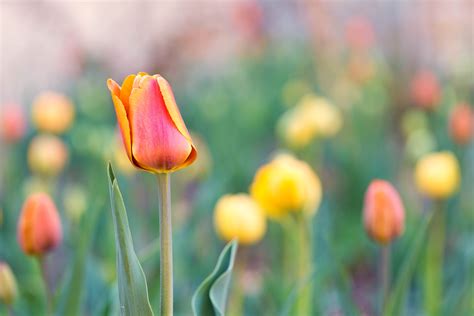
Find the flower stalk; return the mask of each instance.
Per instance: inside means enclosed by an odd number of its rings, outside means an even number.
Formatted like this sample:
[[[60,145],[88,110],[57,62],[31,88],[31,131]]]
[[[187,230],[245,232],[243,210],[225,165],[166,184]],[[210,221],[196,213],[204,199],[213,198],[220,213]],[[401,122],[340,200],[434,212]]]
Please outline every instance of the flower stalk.
[[[390,264],[391,256],[390,243],[381,247],[380,261],[380,282],[382,297],[381,311],[384,310],[387,303],[387,300],[390,289]]]
[[[160,195],[159,223],[160,229],[160,278],[161,312],[161,316],[173,316],[173,265],[172,242],[172,229],[171,210],[170,187],[170,177],[169,173],[161,173],[157,175],[159,187]]]

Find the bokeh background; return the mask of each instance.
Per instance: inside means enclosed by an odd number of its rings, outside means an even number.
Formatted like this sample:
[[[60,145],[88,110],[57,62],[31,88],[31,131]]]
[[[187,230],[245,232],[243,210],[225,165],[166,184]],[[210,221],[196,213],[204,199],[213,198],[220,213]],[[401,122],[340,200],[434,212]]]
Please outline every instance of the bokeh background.
[[[474,4],[471,0],[373,1],[11,1],[0,1],[0,110],[2,129],[0,160],[0,259],[9,263],[18,280],[21,295],[14,307],[15,315],[30,315],[44,307],[36,262],[23,254],[16,240],[16,225],[23,201],[34,190],[49,190],[60,211],[64,232],[64,243],[48,257],[48,280],[61,303],[72,275],[84,276],[79,293],[82,315],[114,314],[116,301],[115,247],[105,168],[108,160],[115,166],[128,211],[135,244],[147,276],[152,304],[157,311],[159,292],[159,265],[156,239],[158,235],[158,194],[154,176],[132,169],[125,157],[119,137],[114,110],[106,84],[107,77],[120,83],[128,74],[143,71],[162,74],[171,83],[184,120],[194,136],[200,155],[194,167],[177,172],[172,178],[176,301],[176,315],[190,315],[190,296],[201,281],[210,272],[224,243],[213,229],[213,209],[218,198],[227,193],[247,192],[257,169],[279,151],[286,150],[309,163],[322,180],[323,200],[311,223],[315,232],[312,240],[318,285],[313,299],[317,315],[375,315],[376,305],[378,248],[367,236],[361,221],[364,193],[372,178],[389,179],[399,191],[406,207],[406,232],[393,246],[393,272],[394,278],[407,253],[421,216],[433,205],[415,186],[413,172],[416,161],[429,151],[452,150],[461,165],[462,182],[459,191],[445,203],[447,217],[443,309],[446,315],[467,315],[473,301],[474,229],[474,151],[472,137],[460,145],[449,128],[453,109],[462,102],[472,110],[474,99]],[[270,220],[264,240],[247,248],[248,265],[237,281],[245,292],[244,315],[276,315],[286,305],[291,289],[280,287],[281,231],[279,225]],[[277,124],[284,113],[296,106],[308,93],[323,97],[341,112],[342,128],[332,137],[318,137],[296,148]],[[54,177],[48,169],[63,153],[54,146],[42,146],[38,164],[30,147],[41,132],[31,108],[45,90],[67,95],[74,109],[74,118],[65,132],[58,136],[66,148],[66,163]],[[420,273],[416,273],[404,309],[406,314],[421,314]],[[422,106],[425,99],[435,98],[434,106]]]

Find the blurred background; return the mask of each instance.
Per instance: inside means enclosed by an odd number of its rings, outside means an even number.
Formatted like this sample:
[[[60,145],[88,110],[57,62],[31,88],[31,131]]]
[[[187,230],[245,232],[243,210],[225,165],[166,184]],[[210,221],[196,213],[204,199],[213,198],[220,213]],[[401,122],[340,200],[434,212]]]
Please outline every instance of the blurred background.
[[[394,279],[408,251],[420,219],[434,205],[416,186],[413,174],[417,160],[430,152],[449,151],[458,159],[461,171],[460,189],[445,201],[446,218],[443,311],[446,315],[467,315],[473,309],[474,235],[474,148],[473,144],[474,60],[474,2],[469,0],[435,1],[226,1],[0,1],[0,260],[7,262],[16,276],[20,295],[13,308],[14,315],[30,315],[44,306],[36,261],[24,255],[16,240],[16,225],[25,197],[38,190],[50,192],[59,210],[63,227],[64,243],[47,258],[48,285],[55,290],[58,309],[63,311],[68,290],[79,294],[81,315],[116,315],[115,246],[106,175],[106,161],[112,161],[124,196],[135,246],[146,272],[152,305],[157,310],[159,294],[158,215],[158,194],[154,177],[132,168],[123,150],[106,81],[109,77],[120,83],[127,75],[141,71],[162,74],[171,84],[183,117],[199,151],[196,164],[172,176],[176,315],[189,315],[191,294],[213,267],[224,242],[214,230],[213,217],[215,202],[225,194],[248,192],[256,171],[279,151],[289,152],[310,164],[322,181],[323,198],[316,215],[311,218],[313,259],[317,272],[313,311],[315,315],[376,315],[378,247],[366,235],[362,222],[364,191],[375,177],[391,181],[400,193],[406,210],[405,233],[393,244],[392,269]],[[287,306],[292,287],[280,286],[282,228],[270,219],[264,238],[254,245],[244,246],[246,265],[234,280],[244,294],[229,300],[234,315],[275,315]],[[292,111],[311,98],[323,98],[337,114],[331,114],[317,135],[302,135],[297,129],[304,122],[289,123]],[[420,272],[417,268],[404,304],[404,314],[421,315]]]

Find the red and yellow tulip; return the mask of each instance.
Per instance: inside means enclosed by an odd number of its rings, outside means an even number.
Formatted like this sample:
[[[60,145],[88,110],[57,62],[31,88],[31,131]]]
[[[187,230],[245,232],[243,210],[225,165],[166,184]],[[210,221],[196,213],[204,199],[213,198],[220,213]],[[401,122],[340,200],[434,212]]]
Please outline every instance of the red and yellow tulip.
[[[177,106],[171,87],[165,78],[159,75],[151,76],[145,73],[127,76],[121,86],[111,79],[106,82],[111,93],[123,141],[129,160],[138,168],[155,173],[165,173],[175,171],[191,164],[196,158],[197,152]]]

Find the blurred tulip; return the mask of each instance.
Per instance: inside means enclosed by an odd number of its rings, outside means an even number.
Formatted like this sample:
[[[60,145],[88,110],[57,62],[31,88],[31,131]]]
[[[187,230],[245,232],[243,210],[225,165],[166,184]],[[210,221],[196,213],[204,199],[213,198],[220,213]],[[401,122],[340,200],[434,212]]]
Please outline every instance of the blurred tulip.
[[[310,95],[306,95],[297,106],[288,110],[280,119],[277,126],[278,132],[289,146],[296,148],[300,148],[309,144],[314,138],[319,137],[326,138],[334,136],[341,129],[343,122],[342,115],[339,109],[331,104],[326,99]]]
[[[196,159],[197,153],[180,113],[171,88],[168,82],[159,75],[151,76],[143,72],[136,75],[130,75],[126,78],[121,86],[111,79],[106,82],[111,93],[125,148],[129,159],[135,167],[154,173],[165,173],[175,171],[189,165]]]
[[[240,1],[236,2],[233,13],[233,21],[236,28],[241,34],[250,40],[258,40],[261,35],[262,31],[263,21],[263,12],[261,6],[258,1],[254,0],[248,0],[244,1]]]
[[[65,213],[67,215],[71,222],[75,223],[79,223],[83,213],[86,211],[87,205],[87,197],[85,192],[81,185],[69,185],[64,191],[64,197],[63,201]]]
[[[209,172],[211,168],[212,164],[212,159],[211,154],[207,145],[204,139],[200,136],[192,132],[191,134],[195,148],[199,151],[199,158],[184,172],[180,174],[181,179],[191,181],[198,180],[204,178]]]
[[[348,73],[350,78],[355,82],[359,84],[364,84],[375,76],[376,68],[374,62],[369,58],[357,55],[355,55],[350,58],[347,68]]]
[[[250,189],[252,197],[259,203],[269,217],[276,219],[280,218],[291,212],[303,212],[308,215],[313,215],[319,206],[322,196],[322,189],[320,181],[318,177],[307,163],[299,160],[290,155],[284,154],[280,154],[269,163],[261,167],[256,174]]]
[[[426,71],[422,71],[417,73],[414,77],[411,82],[411,96],[414,103],[418,106],[426,110],[432,110],[437,106],[440,101],[441,97],[441,90],[437,79],[435,75],[431,72]]]
[[[69,129],[74,121],[75,111],[74,106],[71,101],[67,96],[54,92],[49,91],[41,94],[35,99],[32,108],[32,117],[34,123],[40,131],[59,134],[63,133]]]
[[[363,218],[365,229],[369,236],[375,241],[381,244],[387,244],[402,234],[404,230],[404,223],[405,213],[403,204],[397,191],[389,182],[382,180],[373,180],[370,184],[365,194]]]
[[[434,151],[436,148],[436,140],[433,134],[427,129],[420,129],[411,133],[408,137],[405,148],[406,153],[408,157],[411,161],[418,161],[418,159],[427,154]]]
[[[0,301],[7,305],[11,305],[16,299],[18,295],[18,291],[17,284],[15,277],[8,264],[0,261]]]
[[[301,79],[294,79],[289,81],[283,86],[282,93],[283,102],[284,102],[286,106],[294,106],[301,97],[311,92],[311,88],[310,84],[306,81]]]
[[[61,139],[53,135],[48,135],[39,135],[34,137],[29,146],[28,151],[28,163],[31,170],[36,173],[48,176],[54,176],[60,173],[65,166],[68,160],[68,149]]]
[[[226,195],[220,198],[215,206],[214,215],[214,222],[215,228],[220,237],[227,241],[238,238],[239,243],[247,245],[253,244],[261,240],[266,231],[266,220],[263,212],[259,206],[251,197],[246,194],[238,194],[234,195]]]
[[[410,109],[403,114],[402,119],[401,125],[403,134],[407,137],[416,131],[421,130],[426,130],[429,126],[427,117],[426,113],[421,110],[417,109]]]
[[[345,34],[346,40],[350,48],[357,50],[366,50],[370,48],[373,44],[375,39],[374,29],[372,23],[366,17],[360,16],[355,17],[351,17],[347,23],[345,29]]]
[[[62,230],[60,217],[53,201],[46,193],[36,193],[29,196],[26,200],[24,204],[19,218],[17,232],[18,241],[23,251],[28,255],[41,256],[54,249],[62,242]]]
[[[448,198],[457,191],[460,184],[460,170],[458,161],[454,154],[448,151],[444,152],[431,153],[421,158],[418,162],[415,169],[415,178],[416,184],[420,192],[434,199],[441,199]]]
[[[13,143],[17,142],[23,138],[26,132],[27,128],[27,124],[24,112],[20,105],[12,104],[5,105],[0,118],[0,131],[2,139],[9,143]]]
[[[112,158],[114,162],[114,167],[116,166],[119,171],[126,175],[130,175],[134,173],[136,169],[133,164],[132,164],[128,158],[127,154],[123,149],[123,145],[121,140],[117,139],[112,146]],[[117,135],[117,136],[121,138],[122,137]]]
[[[452,111],[450,117],[449,126],[449,130],[451,137],[456,143],[461,145],[469,143],[473,136],[474,132],[474,112],[470,106],[466,103],[462,103],[455,106]]]

